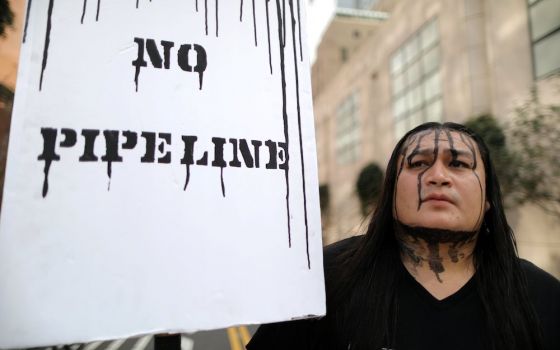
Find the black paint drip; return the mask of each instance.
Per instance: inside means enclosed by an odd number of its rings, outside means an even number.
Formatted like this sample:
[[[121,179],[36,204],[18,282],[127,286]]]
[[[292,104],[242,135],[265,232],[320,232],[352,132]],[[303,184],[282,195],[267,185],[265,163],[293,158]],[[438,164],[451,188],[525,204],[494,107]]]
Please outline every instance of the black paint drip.
[[[198,12],[198,0],[195,0],[195,11]]]
[[[28,0],[27,8],[26,12],[26,16],[24,28],[23,39],[23,43],[27,42],[26,41],[27,29],[28,28],[29,16],[31,8],[32,0]]]
[[[308,264],[308,268],[311,269],[310,256],[309,258],[308,225],[307,203],[306,194],[305,171],[305,163],[303,150],[302,129],[300,106],[299,89],[299,79],[297,53],[295,35],[295,25],[296,25],[293,6],[293,0],[289,0],[290,13],[291,17],[293,58],[294,60],[295,72],[296,100],[298,124],[299,142],[300,149],[301,169],[303,189],[304,218],[306,242],[306,248]]]
[[[255,4],[255,0],[252,0],[252,11],[253,17],[254,35],[254,40],[255,46],[258,46],[257,39],[257,30],[256,21]]]
[[[240,15],[239,19],[241,23],[242,22],[243,16],[243,0],[241,0],[240,3]]]
[[[300,6],[300,2],[301,1],[297,0],[297,7],[298,25],[299,44],[300,54],[300,60],[303,62],[302,42],[301,37],[301,25]]]
[[[223,197],[225,197],[225,187],[223,173],[224,167],[220,167],[220,172],[221,184],[221,188]]]
[[[216,33],[216,37],[218,37],[218,26],[219,22],[218,11],[218,0],[215,0],[215,12],[216,28],[215,26]]]
[[[285,0],[282,0],[282,12],[283,16],[282,25],[282,39],[283,47],[285,47],[286,41],[286,17],[285,4]]]
[[[52,15],[54,4],[54,0],[49,0],[48,12],[47,17],[47,24],[46,31],[44,48],[43,53],[42,66],[40,78],[39,91],[41,91],[42,87],[43,77],[45,69],[47,64],[48,56],[48,52],[50,41],[50,36],[52,24]]]
[[[98,0],[97,4],[96,17],[96,23],[99,19],[100,8],[101,0]]]
[[[190,164],[187,163],[186,166],[186,177],[185,184],[183,190],[186,191],[190,178]]]
[[[204,2],[205,8],[205,34],[208,35],[208,11],[207,0],[205,0],[205,4]]]
[[[417,185],[418,187],[418,206],[417,210],[419,211],[424,201],[421,196],[422,184],[422,178],[427,171],[434,165],[438,157],[439,149],[439,136],[441,132],[441,129],[434,129],[434,147],[432,163],[422,171],[418,175]],[[409,165],[412,158],[412,153],[409,159]],[[421,145],[419,140],[417,149]]]
[[[286,191],[286,204],[287,214],[288,236],[289,247],[291,247],[291,236],[290,209],[289,196],[290,192],[289,181],[289,156],[288,152],[289,148],[289,142],[287,110],[286,88],[285,69],[285,62],[282,32],[283,14],[281,13],[279,0],[276,0],[279,44],[281,77],[283,110],[282,110],[284,130],[284,134],[286,146],[286,155],[285,153],[286,161],[285,175]]]
[[[269,64],[271,76],[273,73],[272,63],[271,54],[271,49],[270,34],[269,15],[269,7],[268,7],[270,0],[266,0],[265,7],[266,5],[266,12],[267,30],[268,46]]]
[[[84,0],[83,5],[83,7],[81,19],[81,24],[83,24],[84,19],[86,12],[87,4],[87,0]]]

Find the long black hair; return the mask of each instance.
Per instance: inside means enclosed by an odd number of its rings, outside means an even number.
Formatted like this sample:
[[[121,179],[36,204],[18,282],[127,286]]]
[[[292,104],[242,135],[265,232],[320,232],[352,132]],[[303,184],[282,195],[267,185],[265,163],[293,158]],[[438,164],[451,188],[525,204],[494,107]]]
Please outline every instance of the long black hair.
[[[475,274],[477,289],[484,311],[490,349],[541,349],[542,338],[538,325],[538,320],[529,300],[526,281],[518,259],[514,235],[505,217],[500,188],[487,146],[481,138],[465,126],[454,123],[429,123],[420,125],[407,133],[396,144],[387,166],[383,190],[365,235],[350,249],[338,257],[335,270],[327,271],[327,315],[336,337],[337,348],[347,349],[349,343],[352,350],[391,348],[395,346],[398,301],[397,288],[402,277],[399,246],[394,234],[393,208],[399,158],[403,153],[407,140],[420,132],[433,130],[456,131],[471,138],[476,143],[484,165],[486,177],[486,198],[490,205],[484,216],[482,227],[488,234],[479,234],[474,253]]]

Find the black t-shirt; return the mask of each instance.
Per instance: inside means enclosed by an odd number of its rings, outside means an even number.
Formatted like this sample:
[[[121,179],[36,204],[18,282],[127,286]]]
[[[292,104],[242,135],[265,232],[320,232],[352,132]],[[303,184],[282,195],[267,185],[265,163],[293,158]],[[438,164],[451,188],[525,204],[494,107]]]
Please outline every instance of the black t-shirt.
[[[443,349],[484,349],[488,343],[485,327],[483,306],[477,293],[476,279],[472,278],[457,292],[442,300],[437,300],[414,279],[401,264],[404,278],[398,290],[399,307],[397,313],[396,350]],[[248,350],[272,350],[276,349],[305,350],[316,350],[335,349],[335,343],[332,331],[323,319],[301,320],[264,325],[260,327],[247,347]],[[521,265],[527,276],[529,295],[542,326],[546,350],[560,350],[560,282],[550,275],[529,262],[522,260]],[[327,272],[335,257],[362,238],[358,236],[334,244],[325,249],[325,265]]]

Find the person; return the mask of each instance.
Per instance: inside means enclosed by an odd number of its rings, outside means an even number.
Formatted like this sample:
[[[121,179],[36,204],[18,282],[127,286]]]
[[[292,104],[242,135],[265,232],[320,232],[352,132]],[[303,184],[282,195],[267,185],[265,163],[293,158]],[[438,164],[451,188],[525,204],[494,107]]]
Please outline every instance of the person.
[[[498,180],[490,158],[489,150],[481,138],[463,125],[452,123],[425,123],[408,132],[397,144],[388,163],[382,194],[365,234],[338,242],[326,248],[324,258],[327,310],[326,317],[262,325],[247,346],[247,350],[300,349],[388,350],[433,349],[560,349],[560,282],[531,263],[518,257],[513,233],[506,220]]]

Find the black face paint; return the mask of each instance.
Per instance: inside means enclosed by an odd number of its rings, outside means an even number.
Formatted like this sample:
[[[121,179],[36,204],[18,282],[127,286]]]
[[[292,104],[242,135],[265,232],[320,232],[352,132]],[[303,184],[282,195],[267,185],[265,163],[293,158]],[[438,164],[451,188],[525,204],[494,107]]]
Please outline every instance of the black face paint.
[[[422,178],[427,171],[435,164],[439,155],[439,136],[441,132],[441,129],[437,128],[433,130],[434,134],[434,149],[433,154],[432,163],[418,174],[417,182],[418,204],[417,210],[419,211],[423,202],[421,195],[422,187]],[[419,152],[421,142],[424,135],[421,135],[418,139],[418,141],[415,148],[407,158],[407,162],[409,167],[411,166],[412,160]]]
[[[402,253],[411,259],[413,266],[421,266],[425,259],[418,255],[414,248],[422,241],[426,243],[428,248],[428,261],[429,267],[434,273],[439,282],[442,282],[440,274],[445,271],[442,258],[439,251],[440,244],[450,244],[450,246],[448,254],[452,262],[457,263],[462,255],[459,254],[459,249],[466,245],[475,241],[477,237],[478,231],[455,231],[451,230],[409,226],[398,221],[395,221],[395,235],[401,248]],[[413,238],[411,244],[407,244],[407,239]]]

